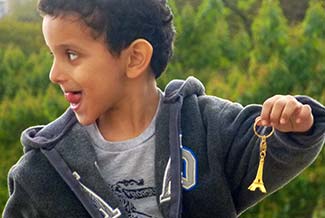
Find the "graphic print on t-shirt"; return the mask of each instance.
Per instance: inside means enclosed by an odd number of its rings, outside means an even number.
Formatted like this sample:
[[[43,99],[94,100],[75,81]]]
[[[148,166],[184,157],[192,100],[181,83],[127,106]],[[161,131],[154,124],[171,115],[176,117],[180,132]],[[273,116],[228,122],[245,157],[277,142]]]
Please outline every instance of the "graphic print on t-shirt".
[[[129,218],[154,218],[156,217],[150,214],[147,214],[138,210],[137,205],[145,203],[149,201],[155,201],[156,192],[154,188],[152,187],[145,187],[145,184],[144,179],[134,180],[136,179],[132,179],[130,180],[126,180],[120,181],[115,184],[110,186],[110,187],[113,192],[119,199],[121,203],[122,203],[126,210]],[[155,199],[150,200],[147,198],[151,198],[152,197]]]

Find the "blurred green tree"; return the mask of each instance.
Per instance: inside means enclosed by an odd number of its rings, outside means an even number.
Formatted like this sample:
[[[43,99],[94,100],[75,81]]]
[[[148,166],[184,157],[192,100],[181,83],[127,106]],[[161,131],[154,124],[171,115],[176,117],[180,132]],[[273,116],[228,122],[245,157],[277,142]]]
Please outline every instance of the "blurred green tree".
[[[25,55],[29,55],[32,53],[38,52],[40,49],[45,47],[44,38],[43,40],[41,29],[41,23],[37,22],[38,23],[30,22],[21,22],[8,17],[0,20],[0,50],[4,49],[10,45],[17,47],[22,50]]]

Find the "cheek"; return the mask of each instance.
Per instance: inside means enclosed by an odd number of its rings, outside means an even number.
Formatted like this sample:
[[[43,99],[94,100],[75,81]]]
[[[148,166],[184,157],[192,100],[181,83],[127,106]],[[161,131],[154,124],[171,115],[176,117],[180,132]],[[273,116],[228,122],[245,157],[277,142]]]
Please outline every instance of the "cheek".
[[[85,87],[83,88],[88,88],[96,90],[105,90],[120,87],[125,79],[125,70],[121,61],[106,56],[108,55],[104,55],[101,57],[99,53],[97,57],[89,59],[82,64],[77,71],[78,71],[79,76],[75,75],[79,78],[80,83]]]
[[[98,73],[96,73],[100,79],[106,80],[107,83],[113,85],[119,85],[114,83],[122,83],[125,78],[125,71],[119,62],[115,61],[108,61],[104,63],[102,63],[96,66],[96,69]]]
[[[87,87],[91,86],[95,86],[96,84],[97,83],[104,79],[103,76],[105,71],[106,71],[104,67],[103,69],[103,66],[97,64],[97,63],[86,61],[88,62],[81,63],[83,64],[77,67],[76,67],[73,73],[74,73],[74,77],[80,84],[81,85]]]
[[[102,97],[111,93],[115,92],[115,90],[120,88],[121,82],[121,78],[117,75],[119,75],[117,72],[109,70],[99,67],[96,67],[88,70],[89,73],[83,79],[83,84],[84,88],[85,88],[94,95],[93,97],[97,98],[96,96]]]

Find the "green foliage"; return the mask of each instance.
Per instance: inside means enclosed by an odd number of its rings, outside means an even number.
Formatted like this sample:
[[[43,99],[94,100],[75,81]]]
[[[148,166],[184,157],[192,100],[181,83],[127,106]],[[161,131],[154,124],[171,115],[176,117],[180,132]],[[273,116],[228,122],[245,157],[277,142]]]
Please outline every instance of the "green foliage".
[[[197,76],[209,87],[210,93],[223,97],[234,99],[239,97],[233,93],[242,93],[244,90],[244,85],[241,81],[240,90],[236,91],[230,91],[236,89],[236,87],[225,85],[223,79],[228,81],[227,77],[231,78],[234,77],[238,78],[238,75],[242,75],[240,80],[246,80],[245,76],[248,72],[248,63],[252,46],[252,42],[244,24],[240,21],[236,26],[236,32],[229,28],[232,25],[231,20],[234,16],[224,5],[222,1],[202,0],[201,5],[197,8],[185,3],[184,7],[177,7],[172,4],[175,15],[175,23],[177,31],[175,53],[172,61],[168,68],[167,72],[158,82],[161,87],[165,86],[167,82],[174,78],[185,78],[191,75]],[[237,76],[231,75],[234,72]],[[225,92],[224,89],[230,90]]]
[[[251,9],[251,8],[256,2],[256,0],[238,0],[237,4],[239,9],[244,10],[242,11],[247,11]]]
[[[7,98],[1,102],[0,107],[0,159],[1,165],[0,184],[2,188],[0,190],[0,209],[2,210],[8,196],[8,192],[5,188],[7,183],[6,176],[9,169],[18,159],[22,153],[22,147],[19,142],[21,132],[28,127],[41,124],[45,124],[53,120],[54,118],[59,116],[67,105],[57,90],[50,86],[47,89],[39,91],[38,95],[33,95],[31,89],[20,89],[14,98]]]
[[[46,50],[41,50],[36,55],[35,53],[28,56],[24,55],[24,54],[20,48],[15,46],[9,45],[7,49],[3,50],[2,58],[0,61],[0,73],[1,71],[0,79],[1,77],[0,86],[0,100],[5,97],[10,98],[14,97],[19,89],[25,89],[30,88],[33,94],[39,90],[45,90],[49,84],[48,75],[49,70],[51,63],[50,56]]]
[[[288,42],[288,33],[287,35],[288,28],[286,24],[286,20],[280,7],[278,0],[274,0],[272,1],[268,0],[264,0],[261,8],[260,8],[258,16],[255,19],[252,27],[254,40],[254,44],[253,57],[258,59],[256,61],[264,63],[268,61],[273,55],[282,55],[284,51],[283,48]]]
[[[5,96],[12,97],[14,96],[16,91],[19,87],[20,86],[20,82],[21,70],[25,62],[26,57],[25,56],[19,48],[10,46],[4,52],[2,61],[1,66],[1,94],[0,99],[1,99]]]
[[[158,84],[163,88],[172,78],[185,78],[190,75],[200,78],[206,86],[206,93],[240,102],[245,105],[251,103],[261,103],[267,98],[275,94],[304,94],[312,96],[325,104],[325,23],[324,5],[322,1],[312,0],[303,21],[290,26],[284,16],[278,0],[236,0],[232,1],[210,0],[202,0],[200,4],[190,1],[170,1],[175,15],[174,21],[177,31],[175,54],[165,74],[159,79]],[[2,210],[7,199],[6,176],[9,169],[18,159],[22,152],[19,138],[21,131],[30,126],[48,123],[60,115],[67,106],[58,89],[49,84],[48,74],[52,61],[44,44],[41,33],[40,22],[26,23],[18,20],[34,20],[20,15],[18,9],[16,15],[0,21],[0,161],[1,165],[0,178],[0,209]],[[296,178],[287,186],[243,214],[242,218],[325,218],[325,152],[322,150],[318,159],[302,174]]]
[[[309,10],[307,11],[305,20],[303,24],[304,26],[304,34],[310,38],[317,39],[324,39],[325,37],[325,16],[323,4],[319,1],[311,1]]]
[[[22,153],[22,147],[19,141],[21,132],[29,126],[41,124],[45,124],[53,120],[61,114],[67,106],[59,90],[51,85],[48,78],[48,74],[52,61],[47,49],[44,47],[39,23],[26,23],[8,19],[0,21],[0,120],[0,161],[1,165],[0,178],[0,210],[1,212],[8,197],[7,185],[7,181],[6,177],[9,169],[18,159]]]
[[[224,6],[222,1],[218,0],[203,0],[198,8],[195,8],[191,5],[187,3],[182,8],[178,8],[173,4],[174,13],[178,13],[175,17],[175,24],[177,32],[175,52],[171,63],[168,68],[167,73],[159,81],[159,86],[165,86],[167,82],[174,78],[185,78],[191,75],[199,77],[204,83],[208,83],[212,75],[217,76],[214,69],[218,69],[222,70],[231,68],[234,64],[244,65],[245,58],[248,58],[248,51],[251,46],[248,34],[243,31],[238,32],[232,36],[227,21],[227,11]]]
[[[42,36],[41,29],[41,23],[31,23],[21,22],[11,19],[7,18],[0,21],[0,50],[5,48],[11,44],[21,49],[24,54],[28,55],[32,53],[37,52],[40,48],[45,47],[44,40]]]
[[[207,67],[206,63],[213,63],[214,66],[207,66],[210,67],[216,67],[224,65],[226,61],[224,55],[229,36],[227,31],[228,27],[224,19],[224,13],[222,1],[204,0],[197,10],[197,12],[190,4],[186,4],[180,11],[181,16],[176,16],[175,21],[177,33],[175,53],[174,59],[169,69],[170,75],[179,75],[181,79],[190,75],[186,73],[188,69],[199,71],[203,70]],[[181,49],[179,48],[186,48],[187,49]]]

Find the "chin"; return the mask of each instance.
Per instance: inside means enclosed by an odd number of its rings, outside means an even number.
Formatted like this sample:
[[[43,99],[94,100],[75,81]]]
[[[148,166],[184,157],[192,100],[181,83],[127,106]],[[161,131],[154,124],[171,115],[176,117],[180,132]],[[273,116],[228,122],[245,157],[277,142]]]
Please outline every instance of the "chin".
[[[96,122],[96,119],[91,119],[87,117],[78,115],[77,113],[76,115],[77,119],[80,124],[84,126],[90,125]]]

